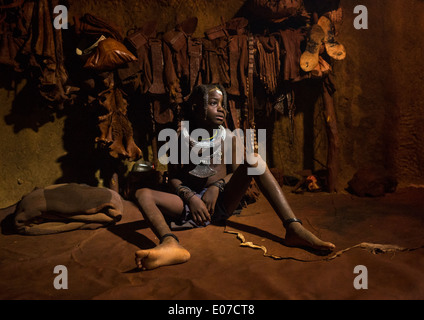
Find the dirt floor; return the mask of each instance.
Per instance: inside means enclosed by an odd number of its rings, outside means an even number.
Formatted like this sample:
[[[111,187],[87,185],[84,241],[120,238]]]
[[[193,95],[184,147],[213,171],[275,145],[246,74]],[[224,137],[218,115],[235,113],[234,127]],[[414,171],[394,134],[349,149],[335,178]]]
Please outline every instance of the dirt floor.
[[[124,218],[116,226],[94,230],[81,230],[53,235],[35,236],[16,235],[10,227],[13,206],[0,211],[1,228],[0,241],[0,300],[34,300],[94,299],[187,300],[315,300],[372,300],[376,299],[393,300],[413,299],[420,300],[424,298],[424,236],[424,188],[407,187],[381,198],[359,198],[346,193],[333,194],[317,193],[294,194],[285,189],[288,200],[299,218],[303,220],[305,226],[323,239],[334,242],[341,251],[336,255],[320,256],[302,249],[286,247],[280,243],[284,236],[284,229],[268,203],[263,197],[229,220],[226,226],[209,226],[205,228],[176,232],[181,242],[191,253],[191,259],[184,264],[141,272],[135,269],[134,253],[139,247],[144,248],[152,247],[157,241],[135,205],[130,202],[125,202]],[[66,266],[68,274],[68,289],[56,290],[53,284],[58,274],[53,272],[56,265]],[[373,253],[364,247],[352,247],[362,243],[391,245],[386,253],[377,248]],[[247,242],[266,248],[268,257],[263,250],[240,246],[243,241],[230,231],[241,234]],[[358,276],[362,285],[367,283],[368,289],[355,289],[354,283]],[[355,266],[365,266],[355,274]]]

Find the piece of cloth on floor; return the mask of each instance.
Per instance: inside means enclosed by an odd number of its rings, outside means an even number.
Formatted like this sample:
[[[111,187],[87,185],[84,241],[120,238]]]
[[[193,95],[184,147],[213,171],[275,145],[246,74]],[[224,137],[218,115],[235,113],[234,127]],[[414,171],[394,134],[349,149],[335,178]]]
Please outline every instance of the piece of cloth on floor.
[[[23,197],[17,205],[14,215],[14,222],[17,232],[21,234],[32,235],[41,235],[57,233],[81,229],[94,229],[111,225],[121,220],[123,209],[123,205],[121,197],[117,192],[106,188],[94,187],[83,184],[70,183],[54,185],[43,188],[37,188]]]

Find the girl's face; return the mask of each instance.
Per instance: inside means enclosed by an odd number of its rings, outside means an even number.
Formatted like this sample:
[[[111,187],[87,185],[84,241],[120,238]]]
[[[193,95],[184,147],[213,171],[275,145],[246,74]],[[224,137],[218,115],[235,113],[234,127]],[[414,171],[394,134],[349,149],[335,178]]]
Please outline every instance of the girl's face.
[[[223,106],[223,96],[222,92],[218,89],[212,89],[208,94],[208,104],[206,110],[206,115],[205,119],[207,123],[213,127],[218,126],[223,124],[226,117],[226,111]]]

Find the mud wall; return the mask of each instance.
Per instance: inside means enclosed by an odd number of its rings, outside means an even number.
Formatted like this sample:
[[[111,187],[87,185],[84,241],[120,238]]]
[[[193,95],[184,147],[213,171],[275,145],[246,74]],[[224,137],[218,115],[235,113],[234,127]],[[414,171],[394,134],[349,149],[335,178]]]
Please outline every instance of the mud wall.
[[[345,8],[346,18],[340,33],[340,40],[347,45],[349,56],[345,63],[341,63],[335,71],[338,90],[336,101],[339,127],[342,135],[342,180],[347,178],[356,167],[373,163],[391,170],[398,178],[400,182],[422,183],[424,179],[424,148],[423,75],[424,67],[421,61],[423,46],[419,36],[424,29],[424,2],[411,0],[403,1],[359,1],[368,8],[369,30],[357,30],[352,27],[354,18],[353,9],[359,2],[345,0],[340,3]]]
[[[338,190],[342,192],[348,181],[359,167],[371,164],[386,168],[396,174],[401,184],[424,184],[424,99],[423,84],[422,43],[418,37],[424,30],[424,2],[417,0],[395,1],[341,0],[340,4],[344,11],[344,21],[339,31],[338,40],[346,46],[348,54],[346,59],[333,65],[333,79],[336,86],[335,101],[339,133],[341,138],[340,167]],[[98,165],[95,155],[89,153],[94,135],[89,127],[92,122],[90,115],[80,106],[61,114],[42,109],[24,81],[17,79],[13,81],[3,72],[0,87],[0,207],[11,205],[35,187],[69,181],[92,183],[98,181]],[[279,168],[285,175],[295,175],[299,170],[306,169],[319,170],[326,161],[327,142],[319,90],[313,85],[300,84],[298,88],[296,114],[293,128],[286,117],[277,115],[270,117],[258,115],[258,123],[267,127],[272,138],[268,153],[270,165]],[[122,1],[85,1],[69,0],[69,13],[76,16],[88,12],[112,21],[124,31],[153,19],[157,19],[159,31],[166,31],[189,16],[198,16],[199,22],[195,36],[202,36],[205,29],[219,24],[221,15],[226,21],[236,14],[243,5],[243,1],[201,0],[185,1],[176,0]],[[353,9],[360,3],[368,8],[369,30],[356,30],[353,25]],[[292,127],[295,135],[290,139]]]

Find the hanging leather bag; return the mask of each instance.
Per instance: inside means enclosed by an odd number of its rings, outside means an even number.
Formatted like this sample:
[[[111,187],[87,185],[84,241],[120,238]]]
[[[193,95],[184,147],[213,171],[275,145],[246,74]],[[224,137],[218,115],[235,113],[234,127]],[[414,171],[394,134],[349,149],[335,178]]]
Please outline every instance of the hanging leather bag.
[[[99,71],[110,71],[122,66],[137,59],[122,43],[112,38],[107,38],[99,43],[96,50],[87,60],[84,66],[86,68],[93,69]]]

